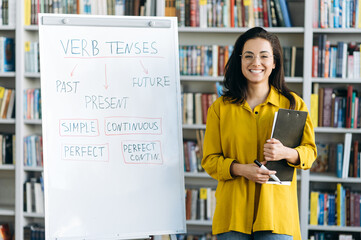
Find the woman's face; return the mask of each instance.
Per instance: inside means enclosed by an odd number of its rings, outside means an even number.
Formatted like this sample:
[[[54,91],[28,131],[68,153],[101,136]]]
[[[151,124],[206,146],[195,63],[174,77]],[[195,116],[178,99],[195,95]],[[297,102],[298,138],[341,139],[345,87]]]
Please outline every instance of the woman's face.
[[[269,41],[261,38],[257,38],[255,39],[251,39],[247,41],[244,45],[241,60],[242,67],[241,67],[243,75],[244,75],[248,82],[248,84],[268,84],[268,80],[271,73],[275,66],[272,47]]]

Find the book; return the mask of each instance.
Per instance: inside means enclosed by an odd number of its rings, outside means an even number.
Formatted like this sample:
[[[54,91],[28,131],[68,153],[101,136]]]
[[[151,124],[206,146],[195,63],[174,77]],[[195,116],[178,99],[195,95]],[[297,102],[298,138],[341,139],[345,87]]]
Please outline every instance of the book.
[[[317,219],[318,213],[318,209],[319,205],[318,204],[319,196],[319,192],[315,191],[311,191],[310,196],[310,225],[317,225],[318,223],[318,217]]]
[[[344,148],[343,157],[342,174],[342,178],[348,178],[349,170],[350,158],[351,146],[352,138],[352,134],[350,133],[345,133]]]
[[[11,239],[11,234],[9,224],[5,223],[6,224],[0,224],[0,239],[3,240],[11,240],[12,238]]]
[[[285,146],[292,148],[298,147],[301,141],[306,120],[308,113],[304,111],[285,109],[280,108],[276,114],[275,112],[274,120],[271,137],[278,140]],[[282,184],[286,184],[291,182],[293,178],[294,171],[294,167],[289,166],[285,159],[277,161],[267,161],[266,167],[270,170],[274,170],[277,172],[277,176],[282,182]],[[269,182],[274,181],[273,179],[270,179]]]
[[[279,0],[280,6],[284,21],[285,25],[285,27],[292,27],[292,24],[290,18],[287,4],[286,0]]]
[[[333,90],[332,88],[326,87],[325,89],[324,87],[323,101],[322,126],[325,127],[331,127],[331,117],[332,107],[331,103]]]
[[[329,153],[329,144],[325,143],[316,143],[317,151],[317,158],[314,162],[310,170],[312,172],[327,172],[329,163],[329,157],[328,159]]]
[[[35,206],[35,212],[38,213],[43,214],[44,212],[44,193],[40,182],[35,182],[37,183],[34,183]]]
[[[282,12],[280,0],[274,0],[275,5],[276,15],[279,28],[280,27],[286,27],[286,26],[283,14]]]
[[[319,193],[318,198],[318,221],[317,219],[318,225],[324,225],[324,219],[325,211],[324,207],[325,203],[325,194],[321,193]]]
[[[338,143],[336,146],[336,173],[337,177],[342,178],[342,174],[343,158],[343,145],[342,143]]]
[[[335,194],[329,194],[328,197],[328,207],[329,205],[327,217],[328,217],[328,225],[332,225],[330,226],[336,225],[336,205],[335,198],[336,198]]]

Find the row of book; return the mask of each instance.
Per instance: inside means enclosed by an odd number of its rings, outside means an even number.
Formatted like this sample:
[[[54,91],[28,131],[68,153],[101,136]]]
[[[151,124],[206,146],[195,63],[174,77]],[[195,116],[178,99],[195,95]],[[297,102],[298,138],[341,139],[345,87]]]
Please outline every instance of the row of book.
[[[42,176],[38,178],[32,177],[25,182],[24,185],[24,212],[30,213],[34,213],[43,214],[44,212],[44,189],[43,178]]]
[[[179,49],[180,75],[185,75],[211,76],[215,77],[224,75],[224,68],[233,50],[233,45],[225,46],[216,45],[208,46],[202,46],[188,45],[186,46],[180,46]]]
[[[0,118],[5,119],[14,119],[15,117],[15,89],[10,89],[0,86]]]
[[[353,192],[350,188],[344,187],[341,183],[337,183],[337,188],[335,192],[311,191],[310,196],[310,225],[317,225],[340,226],[361,226],[360,219],[360,199],[361,193],[354,191]]]
[[[302,47],[290,46],[284,46],[283,48],[282,46],[283,52],[283,57],[284,63],[283,61],[284,67],[284,75],[287,77],[294,77],[299,76],[297,77],[303,76],[303,49]]]
[[[37,73],[40,72],[40,62],[39,58],[40,54],[39,53],[39,42],[34,42],[26,41],[25,44],[25,53],[24,57],[25,61],[25,72],[33,73]]]
[[[361,176],[361,150],[360,143],[357,139],[352,141],[352,135],[348,133],[349,134],[345,134],[345,139],[344,143],[324,143],[316,142],[317,152],[317,158],[312,166],[310,172],[323,173],[327,172],[340,178],[349,178],[347,177],[360,178]]]
[[[15,145],[16,147],[15,140],[16,139],[15,134],[3,133],[2,133],[0,135],[0,165],[6,165],[4,164],[14,165],[15,163],[15,154],[16,152]]]
[[[317,82],[314,86],[313,94],[311,94],[311,118],[313,123],[315,127],[325,127],[348,128],[361,128],[361,110],[360,97],[358,96],[358,92],[354,89],[352,85],[347,86],[347,89],[343,88],[332,88],[330,87],[320,88]]]
[[[24,119],[41,119],[42,114],[41,113],[41,93],[39,88],[32,88],[24,90]]]
[[[233,51],[233,46],[231,45],[226,46],[214,45],[205,45],[199,46],[193,45],[179,46],[180,66],[180,75],[187,75],[210,76],[216,77],[224,75],[224,68],[229,58]],[[287,77],[303,76],[303,48],[294,46],[284,46],[283,49],[284,69],[285,75]]]
[[[361,7],[360,0],[313,0],[314,5],[313,26],[315,28],[361,28]]]
[[[343,234],[332,232],[314,232],[314,233],[310,235],[309,239],[312,240],[351,240],[356,239],[358,238],[354,238],[352,234]]]
[[[24,240],[45,240],[45,227],[40,225],[36,223],[31,223],[24,227]]]
[[[312,53],[312,77],[333,78],[361,78],[360,69],[360,63],[361,65],[360,56],[360,44],[354,42],[348,43],[341,41],[337,42],[337,44],[333,44],[327,39],[327,35],[323,34],[318,36],[318,45],[313,46]]]
[[[40,135],[32,135],[24,137],[24,166],[35,167],[42,167],[43,165],[43,153],[42,136]]]
[[[4,37],[0,37],[0,72],[14,72],[15,70],[15,43],[14,38]]]
[[[197,189],[195,188],[193,189],[186,189],[185,191],[186,205],[186,220],[212,220],[213,217],[216,204],[215,193],[217,191],[210,188],[201,188]]]
[[[249,1],[241,0],[165,0],[165,16],[178,16],[178,26],[183,27],[200,27],[204,28],[211,27],[252,27],[256,26],[273,27],[292,27],[287,0],[253,0]]]
[[[205,124],[207,119],[208,109],[213,103],[217,98],[219,96],[215,93],[182,93],[181,97],[182,101],[183,117],[183,124]]]
[[[141,16],[156,16],[156,2],[152,0],[44,0],[40,1],[32,0],[24,0],[24,17],[25,25],[38,25],[38,14],[41,13],[75,14],[107,15],[116,15],[120,16],[124,15]]]
[[[203,172],[204,170],[201,165],[201,161],[203,157],[203,146],[205,130],[196,129],[196,140],[184,140],[183,142],[184,158],[184,171],[187,172]]]
[[[16,12],[16,1],[12,0],[0,0],[0,25],[5,26],[15,26]]]

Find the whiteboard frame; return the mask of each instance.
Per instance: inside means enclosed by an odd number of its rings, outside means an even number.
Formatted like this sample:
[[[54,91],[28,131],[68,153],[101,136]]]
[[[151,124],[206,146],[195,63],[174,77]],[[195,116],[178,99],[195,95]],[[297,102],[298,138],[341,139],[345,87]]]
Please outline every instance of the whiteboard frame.
[[[140,17],[128,16],[124,17],[104,16],[91,16],[81,15],[59,14],[39,14],[39,36],[40,34],[41,25],[54,25],[77,26],[113,27],[155,28],[171,28],[173,24],[175,37],[174,50],[176,69],[175,79],[177,103],[177,127],[178,135],[179,161],[179,171],[181,178],[179,180],[181,196],[184,196],[184,167],[182,125],[181,93],[179,69],[179,51],[177,22],[175,17]],[[186,233],[185,206],[185,199],[183,199],[183,227],[183,231],[176,232],[173,230],[168,230],[145,233],[142,233],[138,235],[130,234],[129,235],[125,234],[115,234],[112,236],[93,236],[80,237],[76,236],[72,237],[57,237],[54,239],[65,239],[69,240],[74,239],[99,239],[99,237],[103,239],[142,239],[149,238],[150,235],[161,235],[170,234],[173,239],[175,234],[182,233]],[[48,199],[47,179],[49,178],[46,161],[50,153],[48,150],[46,141],[43,141],[44,170],[45,222],[45,226],[49,224],[48,209]],[[48,124],[46,119],[44,117],[42,127],[43,135],[47,136],[47,128]],[[47,105],[46,101],[42,101],[42,108]],[[51,239],[49,235],[46,231],[46,239]]]

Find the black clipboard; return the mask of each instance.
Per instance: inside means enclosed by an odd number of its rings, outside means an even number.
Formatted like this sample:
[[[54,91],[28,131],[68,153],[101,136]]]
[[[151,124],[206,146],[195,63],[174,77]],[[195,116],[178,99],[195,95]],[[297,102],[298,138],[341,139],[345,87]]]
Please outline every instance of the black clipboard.
[[[285,146],[292,148],[299,146],[301,142],[308,112],[295,110],[285,109],[280,108],[275,114],[272,130],[271,138],[277,139]],[[266,167],[270,170],[274,170],[277,172],[276,175],[282,182],[287,181],[292,181],[294,172],[294,167],[289,166],[286,160],[284,159],[277,161],[271,161],[267,162]],[[269,181],[275,181],[270,178]]]

